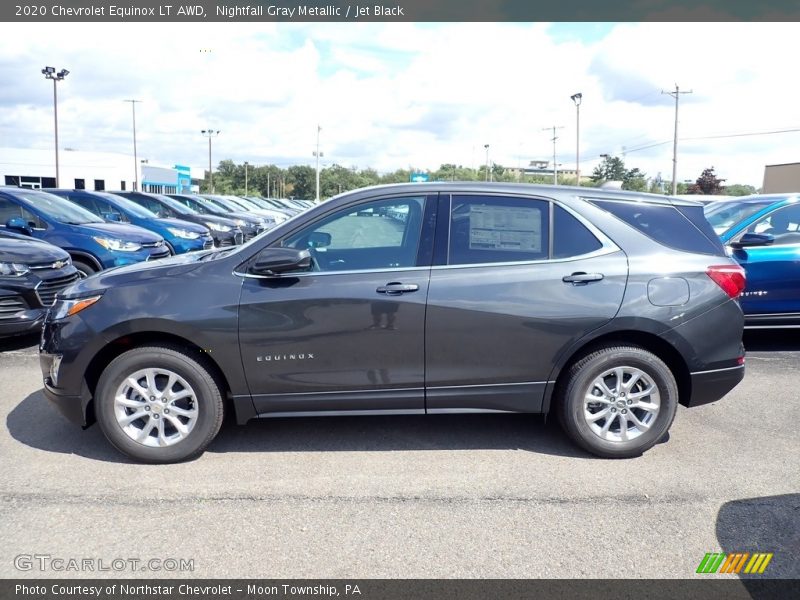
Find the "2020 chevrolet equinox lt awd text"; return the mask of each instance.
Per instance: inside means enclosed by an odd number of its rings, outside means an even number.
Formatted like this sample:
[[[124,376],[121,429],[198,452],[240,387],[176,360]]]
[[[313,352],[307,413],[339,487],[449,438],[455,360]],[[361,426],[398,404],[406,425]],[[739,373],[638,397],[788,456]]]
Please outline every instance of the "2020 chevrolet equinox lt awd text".
[[[40,354],[46,395],[71,421],[85,426],[96,420],[112,445],[137,460],[158,463],[175,462],[199,455],[215,437],[227,410],[242,424],[253,418],[319,415],[484,412],[557,413],[570,439],[602,458],[639,456],[666,435],[679,404],[694,406],[719,400],[744,378],[743,315],[737,299],[745,284],[742,268],[731,260],[703,215],[702,204],[666,197],[599,189],[505,184],[417,183],[368,188],[335,197],[243,245],[113,269],[78,282],[60,295],[44,323]]]

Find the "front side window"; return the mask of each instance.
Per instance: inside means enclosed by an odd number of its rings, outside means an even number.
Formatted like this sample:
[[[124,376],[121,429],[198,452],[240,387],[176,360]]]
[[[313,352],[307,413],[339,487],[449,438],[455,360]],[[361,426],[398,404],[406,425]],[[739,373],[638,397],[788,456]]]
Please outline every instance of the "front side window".
[[[283,242],[284,247],[307,248],[312,251],[316,269],[322,271],[333,271],[402,268],[416,266],[424,206],[424,197],[405,198],[375,201],[366,203],[340,211],[292,235]]]
[[[495,196],[453,196],[451,206],[449,247],[449,265],[476,264],[548,259],[549,253],[548,231],[549,201]]]
[[[781,245],[796,244],[800,243],[800,204],[794,204],[776,210],[754,223],[748,228],[748,232],[768,234],[774,236],[774,241],[772,245]]]

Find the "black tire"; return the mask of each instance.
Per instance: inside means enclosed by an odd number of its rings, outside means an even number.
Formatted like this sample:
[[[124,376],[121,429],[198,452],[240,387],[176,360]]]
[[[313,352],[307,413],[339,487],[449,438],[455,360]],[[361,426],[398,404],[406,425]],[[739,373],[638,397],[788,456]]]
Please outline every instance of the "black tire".
[[[81,277],[81,278],[85,278],[94,274],[99,271],[88,263],[83,261],[79,259],[73,259],[73,264]]]
[[[180,462],[200,455],[216,436],[222,424],[224,413],[224,405],[219,386],[208,369],[184,350],[167,346],[149,346],[132,349],[120,355],[107,366],[100,377],[94,399],[95,412],[98,424],[106,437],[118,450],[137,461],[149,463],[169,463]],[[153,368],[172,372],[184,379],[195,393],[191,406],[196,402],[197,415],[192,429],[183,438],[167,446],[149,446],[136,441],[124,431],[115,414],[115,395],[118,389],[130,375],[140,370]],[[166,427],[167,418],[161,417]]]
[[[635,346],[614,346],[601,348],[582,358],[569,367],[559,382],[556,398],[558,416],[564,430],[575,443],[591,453],[604,458],[628,458],[638,456],[656,444],[668,431],[675,417],[678,401],[678,390],[674,375],[663,361],[651,352]],[[627,418],[636,411],[635,417],[645,420],[650,419],[647,430],[643,431],[628,422],[625,427],[626,436],[637,436],[627,440],[604,439],[599,432],[595,432],[585,416],[585,397],[591,393],[596,394],[594,381],[607,371],[618,367],[626,367],[642,372],[652,383],[658,391],[660,406],[654,418],[640,408],[625,406],[626,401],[637,402],[622,399],[623,404],[619,406],[620,396],[614,396],[615,404],[593,403],[591,411],[595,414],[608,409],[611,421],[608,435],[616,436],[615,431],[622,433],[622,418]],[[634,389],[642,390],[645,383],[639,378],[640,383],[634,383]],[[605,417],[595,423],[595,427],[601,428],[607,421]],[[623,382],[630,382],[630,374],[623,376]],[[616,375],[609,375],[609,382],[616,382]],[[651,397],[647,396],[641,399],[650,401]],[[615,411],[626,412],[625,417]],[[610,391],[615,393],[619,391],[615,388]]]

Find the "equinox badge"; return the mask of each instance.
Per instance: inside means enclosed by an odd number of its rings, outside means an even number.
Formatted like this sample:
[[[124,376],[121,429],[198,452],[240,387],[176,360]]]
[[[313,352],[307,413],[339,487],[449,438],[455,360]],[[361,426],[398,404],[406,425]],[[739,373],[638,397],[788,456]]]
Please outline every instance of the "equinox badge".
[[[298,354],[275,354],[271,355],[257,356],[257,362],[267,362],[285,360],[302,360],[313,359],[315,358],[313,353],[302,353]]]

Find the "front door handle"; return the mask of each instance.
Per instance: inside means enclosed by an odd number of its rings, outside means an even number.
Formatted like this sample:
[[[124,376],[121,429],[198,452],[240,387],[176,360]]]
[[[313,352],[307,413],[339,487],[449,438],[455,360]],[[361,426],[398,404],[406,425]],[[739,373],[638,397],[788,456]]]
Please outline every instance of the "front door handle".
[[[389,295],[399,295],[404,293],[418,291],[419,287],[417,284],[403,284],[399,282],[390,282],[384,286],[380,286],[375,290],[379,293],[383,293]]]
[[[584,285],[590,282],[599,281],[603,279],[605,275],[598,273],[575,272],[562,278],[562,281],[566,283],[571,283],[574,285]]]

